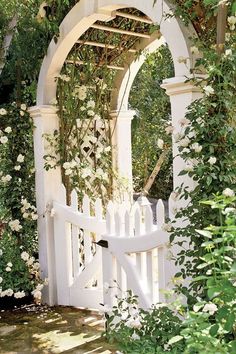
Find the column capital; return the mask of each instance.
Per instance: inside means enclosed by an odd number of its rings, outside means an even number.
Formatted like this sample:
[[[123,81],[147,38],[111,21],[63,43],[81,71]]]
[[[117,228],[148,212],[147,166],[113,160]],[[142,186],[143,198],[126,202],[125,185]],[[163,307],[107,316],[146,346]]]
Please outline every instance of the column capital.
[[[32,118],[34,118],[42,116],[48,116],[57,114],[57,112],[58,108],[56,106],[52,105],[36,105],[38,106],[33,106],[29,107],[28,111]]]
[[[124,121],[122,120],[130,121],[132,120],[136,112],[133,110],[124,110],[126,111],[120,110],[114,110],[110,112],[110,117],[113,119],[118,119]]]
[[[165,89],[168,96],[174,96],[180,94],[191,93],[195,92],[200,93],[201,91],[200,87],[196,86],[191,79],[193,76],[188,78],[184,76],[179,76],[181,77],[175,77],[163,80],[161,87]],[[198,75],[197,79],[201,80],[205,78],[207,76],[203,75]],[[190,79],[190,81],[186,80]]]

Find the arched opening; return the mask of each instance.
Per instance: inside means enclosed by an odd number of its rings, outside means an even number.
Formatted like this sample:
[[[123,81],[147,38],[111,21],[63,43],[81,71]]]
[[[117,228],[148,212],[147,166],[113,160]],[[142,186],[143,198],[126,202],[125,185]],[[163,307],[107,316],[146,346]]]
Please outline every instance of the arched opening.
[[[168,199],[173,190],[173,179],[172,156],[171,147],[172,143],[171,138],[171,107],[169,98],[161,87],[163,80],[173,76],[174,72],[173,63],[170,52],[165,42],[159,48],[152,52],[145,55],[145,60],[135,78],[129,94],[129,107],[136,112],[132,123],[132,143],[133,183],[134,193],[138,195],[141,194],[157,199],[169,200]]]

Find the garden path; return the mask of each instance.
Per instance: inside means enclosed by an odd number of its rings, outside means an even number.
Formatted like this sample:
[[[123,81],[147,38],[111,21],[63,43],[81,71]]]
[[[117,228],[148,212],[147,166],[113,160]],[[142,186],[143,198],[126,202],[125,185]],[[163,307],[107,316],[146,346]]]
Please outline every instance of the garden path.
[[[104,340],[101,335],[104,330],[104,322],[101,315],[95,312],[68,307],[52,307],[30,305],[17,308],[10,310],[0,310],[0,354],[21,354],[25,353],[29,354],[33,353],[40,354],[54,353],[87,354],[111,354],[115,353],[115,349]]]

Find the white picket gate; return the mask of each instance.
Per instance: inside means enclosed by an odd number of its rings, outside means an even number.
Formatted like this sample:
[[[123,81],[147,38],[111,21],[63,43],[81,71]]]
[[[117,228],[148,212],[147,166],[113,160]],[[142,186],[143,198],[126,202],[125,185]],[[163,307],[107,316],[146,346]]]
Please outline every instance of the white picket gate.
[[[53,202],[54,216],[54,229],[56,273],[58,304],[97,309],[101,309],[101,304],[113,305],[116,298],[115,295],[121,296],[126,290],[131,289],[134,294],[138,295],[141,307],[148,308],[152,304],[163,300],[162,289],[166,289],[170,276],[174,274],[172,265],[168,257],[168,246],[169,234],[162,229],[165,222],[165,212],[163,202],[159,199],[156,210],[156,224],[153,223],[153,214],[150,206],[141,207],[137,202],[131,206],[126,203],[118,205],[109,201],[104,218],[101,200],[97,199],[93,206],[88,197],[84,196],[82,211],[78,211],[77,193],[73,191],[71,197],[71,206],[67,206],[64,187],[62,187],[60,202]]]

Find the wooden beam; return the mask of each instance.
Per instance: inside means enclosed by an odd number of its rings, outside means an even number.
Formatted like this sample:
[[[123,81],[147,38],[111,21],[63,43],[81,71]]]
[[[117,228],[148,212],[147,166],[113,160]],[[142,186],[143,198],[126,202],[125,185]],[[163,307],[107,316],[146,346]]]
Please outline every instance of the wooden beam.
[[[222,3],[218,6],[217,21],[217,51],[219,54],[224,52],[225,37],[227,22],[227,5],[226,3]]]
[[[94,24],[95,25],[90,26],[90,28],[92,28],[100,30],[112,32],[117,33],[124,34],[128,35],[133,36],[144,38],[150,38],[150,35],[144,33],[140,33],[131,31],[124,30],[117,28],[106,26]]]
[[[94,63],[95,65],[100,66],[105,66],[110,69],[119,70],[123,71],[125,68],[120,66],[112,65],[100,64]],[[66,63],[70,64],[83,65],[85,64],[85,62],[80,60],[75,60],[77,61],[71,60],[66,60]]]
[[[87,45],[98,47],[111,49],[115,49],[125,50],[127,49],[124,47],[119,47],[109,44],[97,42],[92,41],[88,41],[78,40],[77,43]],[[131,48],[127,50],[129,52],[136,53],[136,50]]]
[[[122,17],[130,19],[141,22],[149,24],[153,24],[153,21],[149,19],[144,17],[140,17],[135,15],[130,14],[118,11],[115,11],[116,15]]]

